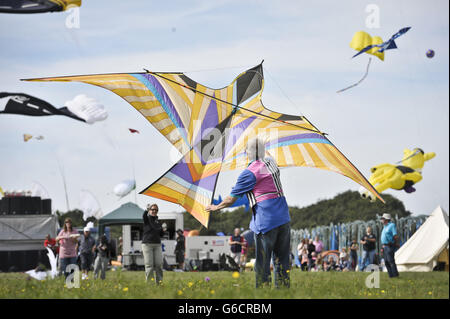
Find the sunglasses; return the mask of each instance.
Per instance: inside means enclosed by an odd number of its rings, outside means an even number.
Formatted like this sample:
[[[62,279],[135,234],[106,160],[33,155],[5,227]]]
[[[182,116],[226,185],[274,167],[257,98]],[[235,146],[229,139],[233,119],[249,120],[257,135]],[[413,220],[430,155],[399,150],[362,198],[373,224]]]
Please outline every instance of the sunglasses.
[[[158,209],[156,209],[152,208],[152,209],[149,210],[151,211],[158,211]]]

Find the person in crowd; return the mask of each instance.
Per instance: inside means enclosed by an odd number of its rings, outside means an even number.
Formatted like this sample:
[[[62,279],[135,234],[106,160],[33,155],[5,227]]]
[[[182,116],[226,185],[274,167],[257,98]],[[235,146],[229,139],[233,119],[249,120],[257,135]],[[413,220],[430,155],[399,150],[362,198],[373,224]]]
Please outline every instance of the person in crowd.
[[[384,226],[381,235],[381,241],[384,260],[387,271],[390,278],[400,277],[399,275],[395,261],[395,250],[399,247],[396,226],[392,221],[391,215],[387,213],[384,213],[381,218],[381,220]]]
[[[231,252],[230,256],[233,258],[237,265],[240,265],[242,247],[244,244],[244,240],[245,240],[243,236],[241,236],[239,228],[235,228],[234,231],[234,235],[230,237],[229,242]]]
[[[170,232],[168,231],[167,224],[165,223],[163,223],[162,226],[163,233],[161,237],[162,240],[170,240]]]
[[[357,243],[356,239],[353,239],[350,248],[350,258],[351,270],[353,271],[355,270],[357,265],[358,265],[358,251],[359,247]]]
[[[241,261],[240,259],[242,269],[245,269],[245,266],[247,261],[248,247],[248,243],[246,239],[244,238],[241,251]]]
[[[117,261],[121,263],[122,262],[123,254],[123,238],[121,237],[119,237],[118,242],[119,242],[118,247],[118,252]]]
[[[307,246],[306,240],[307,239],[303,238],[298,245],[297,248],[298,257],[300,262],[301,263],[303,248],[306,248]]]
[[[59,242],[60,249],[59,254],[59,263],[61,272],[65,275],[66,279],[69,274],[67,266],[72,265],[76,265],[77,261],[77,257],[78,239],[79,235],[76,229],[73,229],[72,224],[72,220],[69,218],[65,218],[63,229],[60,232],[56,238],[56,241]]]
[[[316,271],[317,269],[317,255],[315,251],[314,250],[311,254],[311,264],[309,265],[310,271]]]
[[[52,238],[50,234],[47,234],[46,238],[44,242],[44,246],[50,248],[57,257],[59,254],[59,247],[55,238]]]
[[[315,241],[314,239],[313,243],[315,247],[315,251],[318,255],[319,254],[322,252],[323,248],[323,243],[319,238],[319,236],[315,236]]]
[[[314,265],[313,254],[313,252],[315,256],[315,246],[312,239],[309,239],[307,247],[308,255],[308,270],[309,272]]]
[[[156,285],[161,285],[163,278],[163,260],[162,253],[161,238],[163,235],[163,231],[161,223],[158,219],[157,215],[159,210],[157,204],[149,204],[143,214],[144,225],[143,229],[142,250],[144,258],[145,270],[145,277],[147,282],[150,278],[155,281]]]
[[[308,262],[308,252],[306,246],[302,249],[299,259],[301,260],[301,269],[302,271],[306,271],[307,270]]]
[[[280,171],[275,161],[269,157],[265,158],[265,145],[261,138],[253,138],[246,144],[246,153],[250,164],[239,176],[237,182],[230,195],[218,205],[210,205],[206,207],[206,211],[215,211],[232,205],[239,196],[248,195],[252,210],[252,215],[249,228],[255,233],[255,249],[256,259],[254,268],[256,288],[271,284],[271,275],[270,262],[271,258],[274,265],[275,281],[275,287],[283,286],[290,287],[290,266],[289,262],[290,246],[290,218],[288,206],[283,191],[280,179]]]
[[[345,247],[344,246],[341,250],[339,257],[339,267],[341,271],[348,271],[349,266],[347,248]]]
[[[337,269],[338,267],[335,260],[332,256],[329,255],[325,261],[324,259],[324,263],[323,270],[328,272],[329,271],[333,271]]]
[[[361,238],[360,242],[363,246],[361,271],[365,271],[364,270],[367,265],[371,265],[375,263],[376,243],[376,237],[373,233],[372,229],[370,226],[366,228],[366,232],[362,238]]]
[[[176,259],[176,263],[178,264],[178,269],[184,269],[185,249],[185,235],[184,237],[183,232],[180,228],[176,231],[177,235],[176,242],[175,251],[174,251]]]
[[[324,271],[324,265],[325,259],[323,258],[321,253],[317,253],[319,254],[316,254],[315,266],[315,270],[318,271]]]
[[[104,280],[106,276],[106,272],[111,255],[112,250],[107,238],[105,234],[100,237],[100,238],[96,246],[97,256],[95,260],[94,269],[94,279],[97,279],[100,272],[100,277],[103,281]]]
[[[81,263],[82,276],[82,280],[88,279],[88,273],[90,270],[94,260],[95,243],[95,239],[91,236],[89,227],[84,227],[83,234],[80,238],[79,247],[80,253],[79,255]]]

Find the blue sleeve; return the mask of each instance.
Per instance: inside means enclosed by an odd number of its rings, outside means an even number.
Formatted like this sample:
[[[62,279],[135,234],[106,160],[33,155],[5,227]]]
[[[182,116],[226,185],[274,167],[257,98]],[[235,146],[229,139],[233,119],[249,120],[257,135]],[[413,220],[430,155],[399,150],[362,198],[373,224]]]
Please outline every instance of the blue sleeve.
[[[393,223],[391,227],[392,231],[392,235],[395,236],[397,235],[396,225],[394,224]]]
[[[256,178],[252,172],[247,169],[245,169],[239,176],[236,184],[233,188],[231,192],[230,196],[235,197],[240,197],[253,189],[256,183]]]

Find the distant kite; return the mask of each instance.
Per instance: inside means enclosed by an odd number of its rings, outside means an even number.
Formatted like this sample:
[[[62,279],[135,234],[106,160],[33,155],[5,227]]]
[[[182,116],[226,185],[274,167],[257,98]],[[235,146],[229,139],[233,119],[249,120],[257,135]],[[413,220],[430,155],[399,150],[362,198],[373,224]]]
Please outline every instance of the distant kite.
[[[135,180],[125,180],[115,186],[113,192],[114,190],[114,194],[120,198],[121,198],[127,195],[133,190],[137,187],[136,186]]]
[[[33,137],[35,136],[28,134],[23,134],[23,138],[24,142],[26,142],[31,139],[33,138],[38,140],[42,140],[45,138],[41,135]]]
[[[398,48],[394,40],[400,36],[406,33],[411,27],[406,27],[401,29],[396,33],[387,41],[380,43],[373,43],[367,44],[367,36],[370,38],[368,34],[362,31],[357,32],[352,40],[350,46],[355,49],[360,51],[351,58],[353,58],[365,52],[378,56],[382,60],[384,60],[384,54],[380,57],[381,56],[374,53],[384,53],[385,50],[394,49]],[[362,44],[367,45],[361,49],[359,49]],[[378,37],[374,37],[375,40],[382,39]]]
[[[99,203],[95,196],[89,191],[87,190],[81,190],[79,196],[79,201],[80,209],[83,213],[83,220],[87,220],[90,217],[95,217],[97,220],[101,218],[103,214]]]
[[[435,51],[430,49],[431,50],[427,50],[426,55],[428,58],[433,58],[435,54]]]
[[[129,131],[132,133],[139,133],[139,134],[141,133],[137,130],[130,128],[129,127]]]
[[[68,10],[74,7],[80,7],[82,0],[0,0],[0,13],[32,14],[33,13],[59,12]]]
[[[382,38],[378,36],[371,37],[369,34],[363,31],[359,31],[355,33],[350,43],[350,47],[358,51],[352,58],[353,58],[363,53],[371,54],[377,57],[384,62],[384,50],[394,49],[398,48],[394,40],[400,36],[408,31],[412,27],[406,27],[401,29],[395,34],[387,41],[383,42]],[[361,79],[356,83],[336,92],[339,93],[354,87],[360,84],[367,76],[369,71],[369,67],[371,62],[371,58],[369,58],[365,73]]]
[[[14,114],[32,116],[39,116],[62,115],[91,124],[97,121],[101,121],[107,118],[108,115],[103,105],[93,99],[82,94],[77,96],[72,100],[66,102],[66,106],[61,108],[57,108],[45,101],[27,94],[21,93],[0,92],[0,99],[10,97],[3,109],[0,107],[0,114]]]

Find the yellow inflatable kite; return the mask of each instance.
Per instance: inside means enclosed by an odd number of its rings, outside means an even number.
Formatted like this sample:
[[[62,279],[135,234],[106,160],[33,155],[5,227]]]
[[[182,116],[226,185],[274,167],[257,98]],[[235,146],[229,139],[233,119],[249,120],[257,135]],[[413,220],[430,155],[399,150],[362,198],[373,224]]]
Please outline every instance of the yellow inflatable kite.
[[[370,176],[369,181],[376,189],[380,193],[389,188],[397,190],[404,190],[408,193],[413,193],[416,189],[412,186],[422,180],[421,171],[425,162],[431,159],[436,155],[434,152],[426,153],[420,148],[416,148],[412,150],[405,149],[402,161],[400,161],[401,165],[394,165],[386,163],[385,164],[381,164],[371,168],[372,175]],[[368,193],[365,189],[360,188],[359,192],[363,198],[368,198],[372,201],[376,201],[372,194]]]
[[[359,31],[354,34],[354,35],[350,43],[350,47],[358,51],[360,51],[369,46],[374,45],[379,45],[383,43],[383,41],[381,37],[377,36],[371,36],[367,33],[363,31]],[[377,52],[379,51],[379,47],[374,47],[367,51],[365,53],[373,55],[377,57],[381,60],[384,61],[384,51],[382,52]]]

